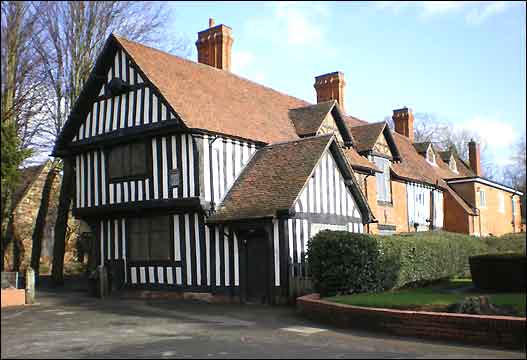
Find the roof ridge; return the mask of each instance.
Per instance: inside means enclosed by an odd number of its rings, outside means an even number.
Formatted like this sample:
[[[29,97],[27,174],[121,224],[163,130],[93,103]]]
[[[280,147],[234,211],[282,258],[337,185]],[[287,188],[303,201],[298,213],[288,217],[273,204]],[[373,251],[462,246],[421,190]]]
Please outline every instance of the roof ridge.
[[[318,138],[320,139],[325,137],[329,138],[335,136],[332,134],[325,134],[323,135],[317,135],[305,137],[284,141],[269,144],[262,148],[263,149],[268,149],[277,146],[286,145],[290,143],[298,142],[302,142],[312,140],[314,140]]]
[[[178,59],[193,65],[222,73],[228,76],[232,76],[237,78],[241,80],[267,89],[283,96],[286,96],[305,103],[308,104],[305,106],[316,105],[309,102],[308,101],[272,88],[268,86],[261,84],[229,71],[222,70],[208,65],[204,64],[170,53],[166,51],[149,46],[126,38],[122,36],[113,34],[114,37],[119,41],[124,41],[155,51],[162,53],[171,57],[174,57]]]
[[[379,121],[377,122],[364,124],[360,125],[353,126],[350,128],[355,128],[369,126],[373,125],[386,124],[386,121],[382,120],[384,121]],[[359,118],[358,120],[360,120]],[[362,121],[364,121],[363,119]]]

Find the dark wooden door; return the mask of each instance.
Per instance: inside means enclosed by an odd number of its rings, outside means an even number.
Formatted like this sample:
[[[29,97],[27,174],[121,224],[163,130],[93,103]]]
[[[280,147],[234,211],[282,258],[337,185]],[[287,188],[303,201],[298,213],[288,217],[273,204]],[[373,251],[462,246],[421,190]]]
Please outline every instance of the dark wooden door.
[[[266,303],[269,301],[268,296],[268,255],[269,250],[267,244],[267,238],[266,233],[262,231],[247,236],[245,246],[246,278],[246,301],[249,302]]]

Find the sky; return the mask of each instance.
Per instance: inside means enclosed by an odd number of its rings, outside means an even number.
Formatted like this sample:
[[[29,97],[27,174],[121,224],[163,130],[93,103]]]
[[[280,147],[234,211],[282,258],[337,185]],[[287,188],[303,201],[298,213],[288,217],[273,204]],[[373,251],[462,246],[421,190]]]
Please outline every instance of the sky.
[[[234,40],[232,52],[232,72],[279,91],[315,103],[316,95],[313,86],[315,76],[335,71],[343,71],[346,83],[344,106],[347,113],[370,122],[381,121],[395,109],[406,106],[416,113],[428,113],[459,128],[475,129],[486,143],[497,165],[507,165],[512,151],[512,145],[525,130],[526,116],[526,7],[524,2],[466,2],[460,1],[402,2],[177,2],[162,3],[173,20],[165,30],[167,36],[184,37],[189,43],[188,59],[197,60],[195,43],[197,32],[207,28],[209,17],[232,28]]]

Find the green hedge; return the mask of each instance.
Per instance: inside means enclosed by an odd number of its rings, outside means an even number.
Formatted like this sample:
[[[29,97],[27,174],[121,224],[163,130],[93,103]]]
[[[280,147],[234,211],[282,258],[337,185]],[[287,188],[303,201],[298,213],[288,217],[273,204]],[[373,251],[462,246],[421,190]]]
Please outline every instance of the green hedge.
[[[461,234],[442,232],[425,232],[387,236],[351,233],[342,231],[322,231],[309,241],[307,251],[311,276],[316,290],[323,296],[334,295],[338,293],[377,292],[401,287],[413,283],[428,282],[461,274],[466,274],[469,268],[468,261],[469,256],[486,253],[486,246],[477,238]]]
[[[526,243],[527,237],[526,233],[510,233],[498,237],[494,236],[490,236],[482,238],[483,241],[487,247],[487,253],[521,253],[526,254]]]

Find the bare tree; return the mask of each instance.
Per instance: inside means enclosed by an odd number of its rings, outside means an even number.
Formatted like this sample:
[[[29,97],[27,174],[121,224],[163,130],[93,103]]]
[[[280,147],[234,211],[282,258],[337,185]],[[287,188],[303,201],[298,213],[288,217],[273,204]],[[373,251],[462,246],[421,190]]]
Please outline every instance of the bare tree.
[[[2,269],[4,269],[4,252],[6,248],[13,239],[12,222],[13,209],[11,203],[12,195],[18,183],[19,168],[25,159],[30,156],[34,138],[41,125],[33,118],[39,111],[43,96],[38,90],[42,85],[43,77],[40,59],[36,55],[35,41],[38,37],[41,30],[37,23],[39,5],[33,6],[29,2],[15,1],[1,1],[1,112],[2,142],[1,213],[2,229],[1,233],[2,259]]]
[[[414,114],[414,143],[427,142],[432,142],[435,148],[440,151],[454,150],[461,159],[468,163],[469,158],[468,149],[468,143],[472,140],[476,141],[480,146],[481,165],[484,176],[491,179],[497,180],[498,174],[495,164],[492,161],[487,143],[476,132],[463,129],[456,128],[452,123],[439,120],[435,114],[423,112]],[[392,130],[394,129],[393,120],[388,115],[385,119]]]
[[[41,142],[50,145],[54,144],[91,70],[97,56],[105,41],[112,32],[121,34],[129,39],[147,43],[165,44],[172,46],[171,51],[188,51],[187,43],[174,37],[167,39],[163,37],[161,32],[163,24],[169,20],[170,13],[163,9],[162,4],[150,2],[114,1],[72,1],[70,2],[47,2],[38,19],[45,29],[39,50],[39,54],[45,66],[49,97],[44,108],[46,128],[42,133]],[[52,273],[52,278],[55,284],[60,285],[63,281],[63,267],[66,231],[72,193],[73,167],[71,158],[64,158],[62,163],[63,177],[59,198],[59,205],[55,230]]]

